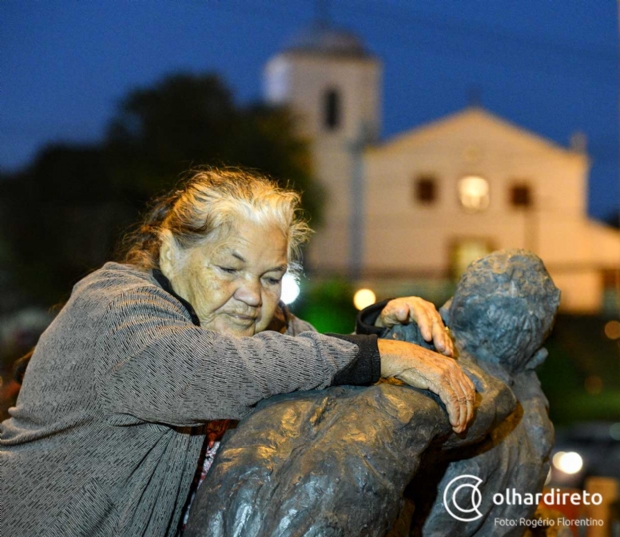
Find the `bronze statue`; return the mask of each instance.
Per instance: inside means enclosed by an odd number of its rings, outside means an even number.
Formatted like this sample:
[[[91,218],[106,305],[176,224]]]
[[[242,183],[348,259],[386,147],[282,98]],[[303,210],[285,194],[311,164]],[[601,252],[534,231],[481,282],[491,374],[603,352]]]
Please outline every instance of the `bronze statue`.
[[[545,410],[546,401],[532,369],[546,357],[542,344],[550,332],[560,296],[540,260],[531,253],[515,250],[494,253],[472,264],[460,280],[454,297],[442,310],[460,353],[458,362],[477,387],[476,418],[464,434],[455,435],[440,399],[427,391],[385,382],[368,388],[340,387],[276,397],[264,402],[225,441],[194,502],[185,536],[200,536],[386,536],[401,514],[400,525],[408,531],[410,510],[405,509],[405,492],[417,502],[411,534],[434,535],[519,535],[490,525],[494,516],[530,516],[536,506],[502,511],[489,500],[499,487],[513,486],[524,493],[539,491],[547,471],[553,432]],[[480,474],[482,502],[474,507],[482,514],[469,523],[456,520],[445,510],[441,492],[458,473]],[[424,344],[414,323],[388,329],[383,336]],[[467,498],[458,500],[458,507],[468,510]],[[427,479],[433,468],[447,471]]]

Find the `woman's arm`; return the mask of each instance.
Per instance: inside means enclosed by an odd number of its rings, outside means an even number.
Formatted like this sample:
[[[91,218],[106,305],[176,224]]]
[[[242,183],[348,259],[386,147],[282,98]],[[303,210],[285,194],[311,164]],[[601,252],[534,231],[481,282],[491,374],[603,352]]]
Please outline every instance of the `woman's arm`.
[[[158,421],[175,425],[194,425],[210,419],[241,418],[260,400],[281,393],[326,387],[353,362],[373,362],[374,337],[357,336],[356,342],[307,331],[295,337],[267,331],[251,337],[236,337],[205,330],[190,323],[186,310],[171,295],[154,286],[142,286],[111,300],[98,339],[99,355],[106,357],[98,367],[98,382],[101,397],[113,412],[129,414],[148,421]],[[376,372],[369,371],[376,381],[379,376],[379,358],[375,356]]]
[[[99,355],[106,357],[97,366],[99,392],[107,407],[114,413],[129,414],[144,420],[183,426],[194,425],[213,419],[240,418],[248,414],[256,403],[265,398],[282,393],[326,387],[334,383],[347,383],[364,378],[370,383],[382,376],[395,376],[410,384],[437,392],[446,405],[455,429],[460,431],[469,418],[468,406],[473,398],[473,387],[454,362],[412,344],[393,341],[380,343],[381,360],[377,354],[375,336],[329,336],[306,331],[294,337],[266,331],[251,337],[237,337],[206,330],[191,324],[187,313],[178,301],[163,290],[153,286],[144,286],[118,296],[110,302],[98,339]]]
[[[433,304],[418,297],[401,297],[403,298],[390,299],[374,304],[361,311],[358,315],[356,323],[356,332],[360,334],[375,334],[380,337],[385,333],[386,329],[398,324],[416,323],[420,329],[421,334],[425,341],[432,342],[437,351],[447,356],[454,356],[454,346],[439,313]]]
[[[473,384],[454,361],[417,345],[393,340],[379,339],[378,343],[381,359],[381,373],[383,377],[395,377],[412,386],[428,389],[438,394],[446,406],[452,426],[457,433],[463,432],[473,417],[475,396],[475,390]],[[370,306],[359,313],[356,324],[356,332],[363,334],[374,334],[380,337],[384,335],[387,327],[397,324],[417,323],[425,340],[431,342],[446,356],[452,356],[454,352],[453,343],[434,305],[415,296],[383,301]]]
[[[455,432],[462,433],[473,418],[475,397],[475,388],[468,376],[464,374],[457,362],[417,345],[401,341],[388,339],[379,339],[378,344],[381,357],[381,377],[394,377],[414,387],[427,389],[437,394],[445,405],[449,416],[450,422]]]

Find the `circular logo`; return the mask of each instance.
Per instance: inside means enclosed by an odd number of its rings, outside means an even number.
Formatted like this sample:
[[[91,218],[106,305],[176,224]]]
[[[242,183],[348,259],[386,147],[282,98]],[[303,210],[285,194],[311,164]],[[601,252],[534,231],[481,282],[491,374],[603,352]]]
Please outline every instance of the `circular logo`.
[[[465,474],[452,479],[445,488],[443,496],[443,500],[444,506],[448,513],[455,519],[464,522],[468,522],[476,520],[484,516],[478,509],[482,500],[482,495],[478,488],[483,481],[482,479],[476,476]],[[471,490],[466,492],[466,488]]]

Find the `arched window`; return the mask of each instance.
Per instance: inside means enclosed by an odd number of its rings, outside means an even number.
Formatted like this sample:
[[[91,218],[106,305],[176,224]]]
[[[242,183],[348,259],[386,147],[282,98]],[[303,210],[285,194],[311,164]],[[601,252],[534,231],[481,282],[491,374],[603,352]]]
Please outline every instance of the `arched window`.
[[[327,90],[324,94],[324,125],[327,130],[337,130],[341,125],[342,117],[342,105],[340,93],[338,90],[332,88]]]

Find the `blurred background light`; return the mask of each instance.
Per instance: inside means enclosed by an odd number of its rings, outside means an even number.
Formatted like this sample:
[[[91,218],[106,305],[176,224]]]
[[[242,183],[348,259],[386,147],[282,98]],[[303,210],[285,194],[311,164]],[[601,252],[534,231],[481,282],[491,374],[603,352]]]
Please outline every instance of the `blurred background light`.
[[[296,277],[289,273],[286,273],[283,278],[282,282],[282,286],[281,299],[286,305],[290,304],[296,300],[300,293],[300,287]]]
[[[620,322],[616,320],[613,320],[606,323],[604,328],[605,334],[609,339],[620,339]]]
[[[357,291],[354,296],[353,301],[356,309],[361,310],[375,303],[376,301],[376,295],[372,290],[364,288]]]
[[[620,441],[620,422],[611,425],[610,428],[609,432],[611,437],[615,440],[616,440]]]
[[[583,468],[583,459],[577,452],[564,452],[560,451],[554,455],[552,461],[554,466],[559,470],[567,474],[576,474]]]

